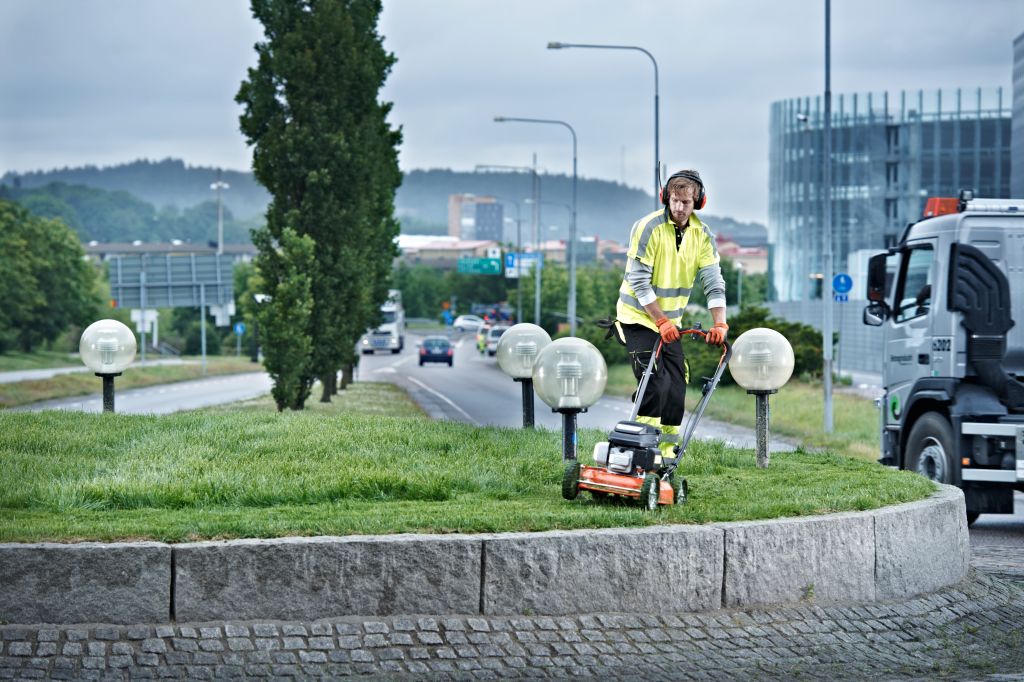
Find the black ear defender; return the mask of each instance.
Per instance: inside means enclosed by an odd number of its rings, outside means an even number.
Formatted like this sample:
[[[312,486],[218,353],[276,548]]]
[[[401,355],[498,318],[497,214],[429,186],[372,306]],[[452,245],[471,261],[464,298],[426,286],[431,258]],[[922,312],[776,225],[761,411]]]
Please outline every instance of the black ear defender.
[[[667,188],[675,178],[684,178],[692,181],[697,184],[699,189],[697,195],[694,199],[694,210],[701,210],[707,205],[707,198],[704,184],[697,171],[691,170],[683,170],[677,172],[670,176],[668,180],[660,191],[661,201],[666,208],[669,204],[669,198]]]

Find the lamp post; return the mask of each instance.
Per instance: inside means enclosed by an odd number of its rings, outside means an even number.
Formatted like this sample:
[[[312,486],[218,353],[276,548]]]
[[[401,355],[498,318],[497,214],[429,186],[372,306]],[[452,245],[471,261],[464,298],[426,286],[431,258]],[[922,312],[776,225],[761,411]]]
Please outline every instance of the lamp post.
[[[474,171],[493,169],[523,171],[530,172],[532,176],[532,190],[533,198],[525,201],[533,204],[533,231],[535,239],[535,243],[539,242],[540,200],[540,182],[536,167],[536,153],[533,157],[534,167],[487,164],[489,165],[477,165]],[[542,263],[538,260],[535,269],[534,324],[540,325],[541,285],[541,271]],[[522,320],[521,316],[517,319]]]
[[[822,295],[824,314],[822,333],[823,355],[824,421],[824,433],[833,433],[832,376],[833,315],[834,311],[831,292],[826,293],[825,288],[831,283],[833,275],[833,263],[831,217],[831,100],[830,77],[830,0],[825,0],[825,83],[824,106],[823,191],[823,276]]]
[[[756,411],[755,427],[756,431],[756,458],[758,468],[767,468],[769,464],[768,429],[769,415],[769,395],[777,393],[778,389],[788,381],[794,368],[794,355],[791,346],[784,336],[775,330],[766,328],[755,328],[742,333],[733,344],[729,369],[736,382],[750,394],[755,395]]]
[[[563,337],[551,342],[538,354],[532,370],[533,382],[542,401],[563,416],[563,434],[562,457],[563,461],[577,460],[577,445],[576,422],[578,413],[583,412],[602,396],[607,380],[607,367],[600,351],[586,340],[573,337]]]
[[[103,412],[114,412],[114,377],[119,376],[133,361],[137,348],[135,336],[127,326],[117,320],[105,319],[93,323],[85,329],[80,339],[79,349],[82,362],[97,375],[102,378],[103,404]]]
[[[650,59],[654,69],[654,155],[655,159],[654,172],[654,197],[655,209],[660,208],[661,204],[659,197],[660,187],[659,125],[659,102],[658,65],[653,55],[646,49],[636,46],[593,44],[576,44],[556,42],[548,42],[547,49],[561,49],[576,48],[597,49],[630,50],[642,52]]]
[[[231,185],[221,180],[221,170],[218,169],[218,174],[217,181],[210,185],[210,189],[217,191],[217,203],[218,207],[217,220],[217,249],[216,253],[219,255],[223,254],[223,221],[222,190],[228,189]]]
[[[576,250],[574,242],[576,237],[577,193],[577,136],[573,126],[562,120],[496,116],[493,121],[501,123],[506,122],[520,122],[558,125],[566,128],[571,132],[573,148],[572,219],[570,231],[569,284],[568,303],[568,310],[570,322],[570,336],[576,335]]]
[[[496,352],[498,365],[507,374],[522,385],[523,428],[534,428],[533,377],[533,367],[538,356],[551,342],[550,336],[539,326],[527,323],[521,323],[513,326],[500,337]]]

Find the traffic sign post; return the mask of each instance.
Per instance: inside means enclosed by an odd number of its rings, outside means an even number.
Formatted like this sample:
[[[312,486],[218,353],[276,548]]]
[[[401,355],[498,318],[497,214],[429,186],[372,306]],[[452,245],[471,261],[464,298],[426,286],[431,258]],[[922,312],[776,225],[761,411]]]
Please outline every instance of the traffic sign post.
[[[234,324],[233,330],[236,337],[236,356],[240,358],[241,336],[245,333],[246,327],[244,322],[239,321]]]
[[[543,253],[516,253],[510,252],[505,254],[505,277],[514,279],[520,278],[528,274],[533,267],[542,267],[543,261]]]
[[[459,258],[457,264],[457,272],[465,274],[499,275],[502,274],[502,261],[498,258]]]
[[[833,300],[837,303],[844,303],[849,301],[849,293],[853,287],[853,281],[851,276],[846,273],[839,273],[834,276],[832,282],[833,292]],[[840,314],[839,327],[839,336],[836,373],[841,376],[842,356],[843,324],[843,314]]]

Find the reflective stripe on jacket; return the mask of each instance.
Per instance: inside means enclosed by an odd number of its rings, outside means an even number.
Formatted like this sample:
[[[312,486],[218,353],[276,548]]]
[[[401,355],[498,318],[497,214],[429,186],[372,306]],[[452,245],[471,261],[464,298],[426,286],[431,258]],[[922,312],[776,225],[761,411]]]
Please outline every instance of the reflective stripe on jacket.
[[[627,274],[632,261],[637,260],[652,269],[651,282],[657,303],[667,318],[679,326],[699,269],[719,264],[719,257],[712,233],[695,214],[691,214],[680,245],[677,250],[674,224],[670,221],[667,208],[646,215],[635,223],[631,231],[627,260]],[[657,331],[656,325],[640,303],[625,276],[620,288],[616,311],[617,320],[625,324],[640,324]]]

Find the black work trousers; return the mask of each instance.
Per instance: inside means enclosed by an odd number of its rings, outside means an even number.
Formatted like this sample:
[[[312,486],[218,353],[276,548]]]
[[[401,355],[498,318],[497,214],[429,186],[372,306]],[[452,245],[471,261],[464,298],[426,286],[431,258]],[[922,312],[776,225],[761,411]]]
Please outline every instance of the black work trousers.
[[[663,345],[639,408],[638,417],[657,418],[661,426],[678,427],[669,431],[676,433],[683,417],[686,388],[684,353],[682,347],[682,336],[679,341]],[[634,375],[639,383],[661,334],[642,325],[634,324],[622,324],[622,328]]]

